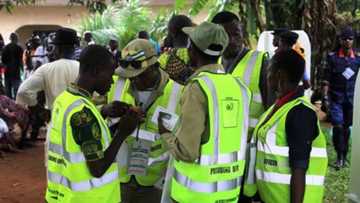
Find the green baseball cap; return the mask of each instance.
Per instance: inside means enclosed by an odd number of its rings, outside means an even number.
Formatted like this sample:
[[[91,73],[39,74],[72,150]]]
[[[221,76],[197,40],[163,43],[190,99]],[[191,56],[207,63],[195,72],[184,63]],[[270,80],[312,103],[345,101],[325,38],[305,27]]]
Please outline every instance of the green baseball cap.
[[[115,74],[125,78],[132,78],[137,76],[144,72],[147,68],[151,66],[157,62],[157,58],[155,49],[149,40],[141,39],[135,39],[128,44],[122,51],[122,57],[120,61],[119,60],[120,67],[115,70]]]
[[[212,56],[218,56],[222,55],[228,44],[229,40],[228,36],[226,32],[222,26],[212,23],[208,22],[204,22],[199,25],[195,27],[185,27],[182,29],[189,37],[196,46],[198,48],[206,54]]]

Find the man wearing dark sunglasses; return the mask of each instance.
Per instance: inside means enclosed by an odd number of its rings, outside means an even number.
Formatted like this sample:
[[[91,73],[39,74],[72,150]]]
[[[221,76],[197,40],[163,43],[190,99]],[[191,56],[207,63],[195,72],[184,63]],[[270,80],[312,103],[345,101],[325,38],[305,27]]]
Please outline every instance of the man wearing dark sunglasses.
[[[336,168],[339,169],[345,166],[346,157],[348,150],[348,146],[350,135],[350,127],[352,124],[353,104],[355,83],[360,64],[360,53],[353,48],[354,39],[355,35],[353,31],[350,27],[346,27],[341,31],[340,38],[340,48],[334,52],[329,53],[327,60],[328,69],[325,75],[325,90],[328,89],[328,94],[330,101],[330,115],[333,128],[333,141],[335,149],[337,153],[337,160],[335,164]]]
[[[132,135],[126,139],[119,153],[118,160],[123,203],[137,203],[160,202],[161,194],[159,187],[161,187],[169,156],[165,147],[164,142],[158,134],[157,116],[162,113],[167,115],[168,127],[170,130],[174,128],[178,118],[177,113],[181,89],[181,85],[171,80],[166,72],[159,68],[156,52],[153,45],[147,40],[141,39],[136,39],[128,44],[122,51],[123,58],[119,61],[120,66],[116,71],[115,82],[108,94],[109,103],[112,101],[120,101],[116,103],[105,105],[102,110],[103,115],[114,118],[109,120],[111,125],[117,122],[116,118],[121,114],[120,107],[128,104],[136,107],[135,110],[144,116],[144,121]]]

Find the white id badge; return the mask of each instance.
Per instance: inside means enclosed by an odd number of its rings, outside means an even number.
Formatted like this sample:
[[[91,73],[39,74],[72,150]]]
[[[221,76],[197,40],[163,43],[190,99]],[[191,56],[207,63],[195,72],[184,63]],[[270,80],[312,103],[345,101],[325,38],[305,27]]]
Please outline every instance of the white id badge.
[[[347,67],[346,69],[342,74],[348,81],[355,73],[351,68]]]
[[[158,117],[160,112],[162,112],[166,115],[163,117],[163,121],[164,127],[171,131],[174,130],[175,127],[178,121],[179,117],[178,115],[172,112],[171,112],[164,108],[160,106],[158,106],[155,110],[155,111],[152,117],[151,121],[157,125],[158,125]]]
[[[149,158],[150,148],[150,142],[148,142],[144,140],[139,139],[139,140],[134,142],[131,146],[128,161],[129,159],[128,168],[128,174],[131,175],[140,175],[145,176],[147,173],[148,162]]]

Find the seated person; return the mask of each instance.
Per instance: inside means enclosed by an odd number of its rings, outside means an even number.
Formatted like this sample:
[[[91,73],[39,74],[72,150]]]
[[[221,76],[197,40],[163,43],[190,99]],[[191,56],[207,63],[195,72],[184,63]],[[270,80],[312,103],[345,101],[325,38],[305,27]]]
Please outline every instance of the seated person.
[[[26,137],[26,133],[28,128],[29,120],[29,115],[27,110],[23,107],[15,103],[16,102],[0,92],[0,116],[6,123],[9,128],[9,132],[13,134],[15,133],[14,137],[21,137],[21,139],[15,139],[15,143],[12,143],[18,145],[20,141],[24,140]]]

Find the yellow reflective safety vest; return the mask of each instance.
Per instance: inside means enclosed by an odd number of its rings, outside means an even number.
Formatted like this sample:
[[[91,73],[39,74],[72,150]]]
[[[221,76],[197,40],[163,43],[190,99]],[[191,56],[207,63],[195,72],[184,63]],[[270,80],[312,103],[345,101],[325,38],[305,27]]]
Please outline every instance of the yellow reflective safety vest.
[[[263,59],[265,55],[265,52],[250,50],[242,59],[237,65],[232,73],[233,76],[240,77],[245,83],[249,88],[252,94],[251,104],[250,109],[250,115],[248,136],[250,140],[254,129],[258,122],[260,117],[265,111],[260,89],[259,87],[260,83],[260,78]],[[250,143],[248,146],[248,155],[247,159],[245,177],[244,194],[250,197],[254,196],[256,192],[256,186],[254,181],[254,177],[249,177],[248,172],[250,170],[254,170],[255,164],[255,159],[256,147],[255,143]]]
[[[102,202],[117,203],[121,201],[119,184],[118,169],[116,163],[113,163],[102,177],[98,178],[93,177],[89,171],[84,155],[81,150],[80,146],[74,140],[70,123],[71,116],[75,113],[80,111],[85,107],[90,109],[97,119],[101,128],[101,143],[105,150],[109,146],[112,139],[110,132],[104,119],[91,101],[84,97],[72,94],[67,91],[65,91],[58,96],[54,103],[52,115],[52,121],[49,133],[48,162],[48,184],[46,194],[46,201],[50,203],[56,202],[67,203],[95,203]]]
[[[146,114],[145,122],[141,125],[138,133],[139,139],[145,140],[151,142],[151,146],[147,168],[147,174],[143,176],[141,175],[136,175],[135,178],[138,183],[143,186],[151,186],[155,185],[161,186],[165,173],[169,158],[169,154],[165,146],[165,141],[161,139],[160,135],[158,133],[158,125],[152,121],[153,114],[155,113],[156,108],[160,107],[164,108],[169,112],[177,114],[179,111],[179,104],[181,93],[183,87],[179,84],[170,79],[169,79],[163,91],[162,95],[158,96],[154,103],[147,109]],[[109,93],[109,97],[110,101],[121,101],[130,104],[135,105],[135,98],[129,93],[130,81],[122,78],[115,77],[115,82]],[[120,182],[125,183],[129,182],[131,177],[128,173],[127,169],[128,167],[127,155],[128,151],[123,149],[128,149],[136,140],[137,130],[130,136],[129,136],[123,144],[118,155],[118,160],[120,175]]]
[[[300,104],[303,104],[312,110],[313,108],[309,100],[305,97],[300,97],[286,104],[276,111],[269,120],[264,123],[264,121],[268,115],[272,112],[273,107],[268,110],[262,117],[254,132],[254,136],[257,144],[256,163],[256,168],[255,172],[257,188],[262,200],[267,203],[286,203],[290,202],[290,191],[291,169],[289,166],[289,148],[287,142],[285,127],[286,119],[288,113],[291,109]],[[318,124],[319,135],[317,137],[312,143],[312,148],[310,156],[309,165],[306,174],[306,182],[304,198],[304,203],[319,203],[323,202],[324,188],[324,183],[328,162],[326,148],[326,141],[325,137],[321,131],[320,125]]]
[[[204,203],[227,202],[237,202],[240,191],[242,177],[244,172],[246,147],[247,143],[247,134],[249,122],[248,118],[249,112],[251,93],[243,82],[239,79],[227,74],[218,74],[203,72],[190,82],[197,82],[207,97],[208,103],[208,119],[210,133],[208,142],[201,145],[200,156],[195,163],[190,163],[177,160],[174,160],[174,168],[171,184],[170,194],[171,198],[178,202],[187,203],[199,202]]]
[[[263,59],[265,52],[250,50],[237,65],[232,73],[233,76],[240,77],[245,83],[249,88],[252,93],[252,97],[250,111],[250,119],[249,123],[250,123],[249,133],[251,134],[257,123],[259,118],[265,110],[263,104],[263,102],[259,86],[260,82],[260,78],[261,70]]]

